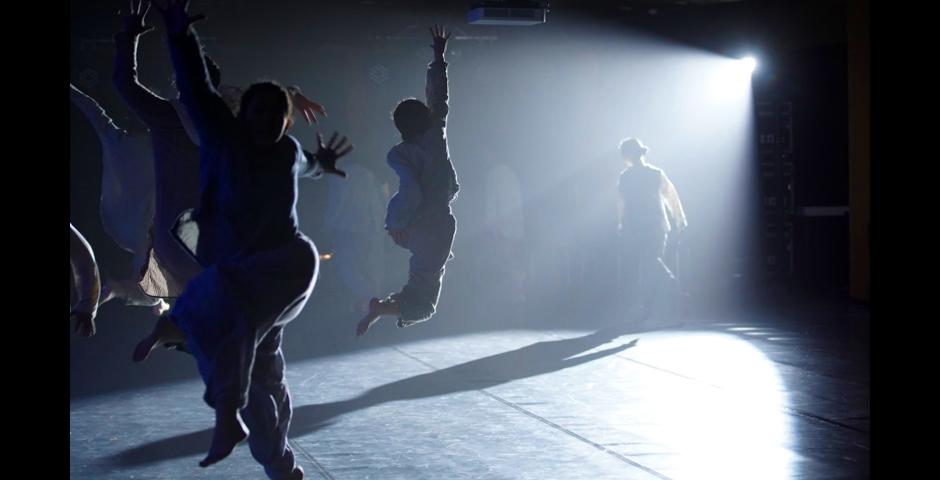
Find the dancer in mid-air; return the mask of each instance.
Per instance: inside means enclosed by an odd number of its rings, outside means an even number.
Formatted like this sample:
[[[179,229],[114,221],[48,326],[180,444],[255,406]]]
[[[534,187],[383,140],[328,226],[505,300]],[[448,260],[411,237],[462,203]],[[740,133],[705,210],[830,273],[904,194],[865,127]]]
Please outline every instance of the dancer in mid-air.
[[[247,435],[252,454],[271,479],[302,479],[304,471],[297,465],[286,437],[291,415],[290,397],[284,378],[284,358],[280,347],[285,325],[299,314],[312,293],[318,270],[318,256],[314,244],[299,230],[296,209],[298,177],[322,172],[344,175],[334,167],[338,159],[353,149],[344,138],[337,141],[335,134],[325,146],[318,137],[319,150],[309,159],[296,139],[285,134],[292,120],[289,93],[274,82],[252,84],[242,95],[236,117],[207,77],[204,56],[192,25],[204,16],[191,17],[187,11],[188,0],[169,0],[162,11],[181,100],[199,136],[202,179],[199,208],[183,213],[172,230],[204,269],[189,282],[166,318],[184,332],[187,349],[193,354],[206,387],[204,399],[215,411],[215,427],[209,452],[200,465],[205,467],[224,459]]]
[[[115,88],[128,106],[150,131],[152,156],[152,166],[148,172],[155,184],[152,228],[145,249],[145,265],[138,280],[143,291],[150,296],[170,300],[179,296],[187,283],[199,273],[202,269],[171,232],[180,214],[197,206],[200,198],[199,136],[187,110],[178,98],[164,99],[140,83],[137,73],[137,49],[139,38],[154,28],[145,23],[151,4],[131,0],[129,13],[123,17],[123,29],[115,35],[116,51],[113,78]],[[183,340],[182,333],[165,319],[156,323],[155,333],[147,336],[138,343],[132,358],[139,362],[147,358],[154,347],[161,345],[179,345]],[[236,109],[242,89],[221,84],[221,71],[216,63],[206,56],[204,60],[213,89],[227,93],[223,98],[230,109]],[[323,107],[304,96],[296,86],[291,89],[291,102],[309,123],[316,123],[318,114],[325,115]]]
[[[450,207],[459,190],[454,168],[449,155],[446,136],[446,120],[448,113],[447,65],[444,56],[449,36],[441,26],[431,28],[434,57],[427,70],[426,91],[427,105],[414,98],[403,99],[393,111],[393,120],[402,137],[402,141],[391,149],[387,158],[389,164],[399,177],[400,182],[398,191],[389,201],[385,227],[395,243],[411,252],[408,281],[400,291],[381,300],[371,298],[368,314],[357,325],[357,335],[363,335],[383,315],[398,317],[398,327],[406,327],[429,319],[435,312],[441,289],[445,263],[452,257],[451,250],[456,229],[456,222]]]

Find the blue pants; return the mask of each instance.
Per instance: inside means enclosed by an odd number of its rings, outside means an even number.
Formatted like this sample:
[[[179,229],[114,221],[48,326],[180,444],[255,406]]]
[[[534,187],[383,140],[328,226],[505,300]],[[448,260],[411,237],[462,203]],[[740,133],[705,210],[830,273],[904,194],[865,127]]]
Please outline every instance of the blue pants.
[[[400,305],[401,316],[398,323],[399,327],[410,326],[428,319],[434,314],[441,290],[441,284],[444,273],[444,265],[452,257],[451,250],[456,229],[456,222],[454,216],[448,212],[442,212],[420,218],[407,229],[407,239],[404,247],[412,253],[409,263],[409,274],[408,281],[401,291],[389,296]]]
[[[299,314],[313,290],[318,268],[317,252],[311,241],[299,236],[275,249],[226,259],[208,267],[189,283],[172,310],[172,318],[186,335],[187,347],[196,359],[200,374],[206,385],[204,399],[208,405],[216,409],[238,409],[249,430],[249,444],[252,454],[272,479],[286,478],[296,467],[293,454],[286,440],[291,416],[290,396],[284,380],[284,360],[281,348],[283,327]]]

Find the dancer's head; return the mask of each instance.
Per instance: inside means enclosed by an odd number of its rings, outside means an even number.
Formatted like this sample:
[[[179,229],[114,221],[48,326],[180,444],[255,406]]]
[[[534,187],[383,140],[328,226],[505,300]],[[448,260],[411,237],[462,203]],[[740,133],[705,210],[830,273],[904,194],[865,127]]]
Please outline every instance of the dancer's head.
[[[645,156],[649,149],[637,138],[630,137],[621,142],[619,148],[624,161],[628,166],[637,165],[637,164],[642,165],[646,163]]]
[[[404,141],[416,141],[430,126],[430,112],[427,106],[422,102],[414,98],[408,98],[403,100],[397,105],[392,114],[393,120]]]
[[[292,123],[292,106],[288,92],[278,83],[271,81],[264,81],[252,85],[242,94],[238,114],[238,119],[243,122],[256,146],[263,147],[271,146],[280,140]]]

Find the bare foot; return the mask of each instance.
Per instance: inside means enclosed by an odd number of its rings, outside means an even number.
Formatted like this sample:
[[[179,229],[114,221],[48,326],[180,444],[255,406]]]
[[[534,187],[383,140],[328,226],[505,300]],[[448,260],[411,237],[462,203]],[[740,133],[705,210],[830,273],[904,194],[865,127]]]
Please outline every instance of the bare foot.
[[[378,319],[382,314],[382,303],[376,298],[372,298],[369,303],[368,311],[364,318],[359,323],[357,327],[357,336],[360,336],[366,333]]]
[[[246,438],[248,434],[238,417],[237,411],[224,411],[216,410],[216,421],[213,433],[212,442],[207,456],[199,463],[200,467],[207,467],[222,460],[228,456],[236,446]]]
[[[185,342],[185,337],[181,330],[172,322],[169,315],[164,315],[158,319],[152,332],[146,337],[139,342],[135,349],[132,357],[134,362],[141,362],[147,358],[152,350],[157,347],[169,343],[180,343]]]

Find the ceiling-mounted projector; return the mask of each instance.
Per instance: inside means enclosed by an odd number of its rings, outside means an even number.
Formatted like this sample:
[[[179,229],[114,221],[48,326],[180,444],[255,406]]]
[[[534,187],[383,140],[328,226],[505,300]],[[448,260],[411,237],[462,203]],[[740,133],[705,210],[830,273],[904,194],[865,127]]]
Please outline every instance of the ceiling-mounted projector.
[[[468,16],[468,23],[479,25],[525,26],[545,23],[548,6],[547,2],[516,0],[509,0],[505,1],[491,1],[479,2],[471,6]]]

